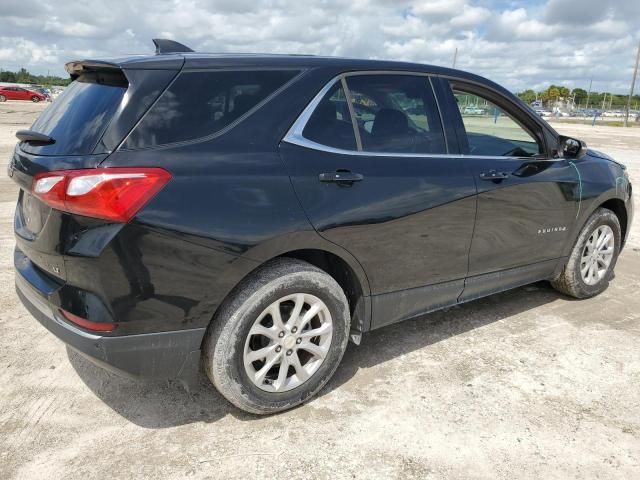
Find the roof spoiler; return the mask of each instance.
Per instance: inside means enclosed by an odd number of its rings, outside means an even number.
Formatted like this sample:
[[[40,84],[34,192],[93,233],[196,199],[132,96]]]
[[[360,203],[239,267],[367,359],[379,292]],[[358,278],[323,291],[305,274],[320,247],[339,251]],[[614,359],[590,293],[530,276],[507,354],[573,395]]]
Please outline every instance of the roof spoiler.
[[[168,39],[156,39],[158,38],[152,40],[156,48],[155,53],[158,55],[163,54],[195,52],[192,49],[178,42]]]
[[[70,74],[71,78],[74,79],[80,75],[87,72],[100,70],[102,71],[107,70],[116,71],[120,71],[120,65],[111,62],[95,60],[84,60],[80,61],[76,61],[68,62],[65,66],[66,71]]]

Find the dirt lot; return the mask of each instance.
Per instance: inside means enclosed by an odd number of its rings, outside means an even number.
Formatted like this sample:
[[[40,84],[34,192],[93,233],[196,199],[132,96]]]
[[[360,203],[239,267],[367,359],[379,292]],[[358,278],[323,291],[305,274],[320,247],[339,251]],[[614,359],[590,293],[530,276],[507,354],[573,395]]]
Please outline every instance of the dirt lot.
[[[0,401],[0,479],[187,478],[488,478],[640,478],[640,229],[637,220],[629,244],[619,260],[617,276],[606,293],[592,300],[574,301],[560,295],[545,284],[537,284],[373,332],[357,348],[351,344],[336,376],[318,399],[291,412],[266,418],[249,417],[228,405],[202,377],[198,388],[188,393],[176,382],[138,384],[105,373],[69,351],[32,318],[19,303],[13,289],[12,251],[13,247],[12,219],[16,190],[4,174],[0,179]],[[560,125],[559,130],[585,139],[588,143],[626,162],[636,183],[640,181],[640,129]],[[3,173],[14,142],[14,131],[29,125],[43,106],[24,103],[0,104],[0,167]]]

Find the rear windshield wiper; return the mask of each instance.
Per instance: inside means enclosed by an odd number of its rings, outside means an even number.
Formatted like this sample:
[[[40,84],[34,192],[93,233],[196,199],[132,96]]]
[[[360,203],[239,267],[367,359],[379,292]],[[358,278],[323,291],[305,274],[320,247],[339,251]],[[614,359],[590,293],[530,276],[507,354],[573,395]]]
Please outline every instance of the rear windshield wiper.
[[[20,130],[16,132],[16,136],[20,141],[25,142],[41,144],[51,144],[55,143],[55,139],[49,136],[35,131],[29,130]]]

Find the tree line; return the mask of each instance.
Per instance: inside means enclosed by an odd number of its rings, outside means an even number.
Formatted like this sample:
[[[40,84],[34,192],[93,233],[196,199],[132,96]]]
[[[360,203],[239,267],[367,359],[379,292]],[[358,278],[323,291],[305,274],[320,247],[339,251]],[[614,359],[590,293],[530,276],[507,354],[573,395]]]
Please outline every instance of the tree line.
[[[517,94],[522,100],[530,104],[537,100],[542,102],[545,105],[551,107],[559,100],[570,104],[574,104],[576,108],[597,108],[612,109],[624,109],[627,103],[628,95],[622,94],[612,94],[608,92],[589,92],[581,88],[575,88],[571,90],[563,86],[551,85],[545,90],[537,92],[531,89],[527,89]],[[630,109],[638,109],[640,106],[640,95],[633,95]]]
[[[70,82],[70,78],[65,78],[49,75],[36,75],[32,74],[24,68],[22,68],[16,72],[0,69],[0,82],[38,85],[47,86],[67,86]]]

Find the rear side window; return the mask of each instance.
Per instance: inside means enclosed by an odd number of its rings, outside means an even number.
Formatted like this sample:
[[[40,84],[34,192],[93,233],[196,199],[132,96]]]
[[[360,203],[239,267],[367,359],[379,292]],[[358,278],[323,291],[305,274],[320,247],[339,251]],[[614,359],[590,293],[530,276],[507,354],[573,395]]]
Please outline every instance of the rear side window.
[[[217,133],[244,115],[300,72],[291,70],[255,71],[242,70],[242,71],[183,72],[163,94],[128,138],[124,148],[141,148],[196,139]]]
[[[49,136],[56,140],[53,144],[41,146],[24,143],[20,147],[24,151],[44,155],[83,155],[92,153],[96,145],[109,124],[127,89],[128,84],[123,74],[119,72],[98,72],[84,74],[71,83],[63,92],[39,117],[30,129]]]
[[[303,131],[303,136],[306,138],[322,145],[345,150],[356,150],[356,143],[354,131],[345,94],[340,82],[337,82],[324,97],[314,110]]]
[[[445,140],[435,98],[428,78],[424,76],[400,75],[358,75],[347,77],[347,83],[359,129],[363,151],[394,153],[418,153],[431,154],[446,153]]]

